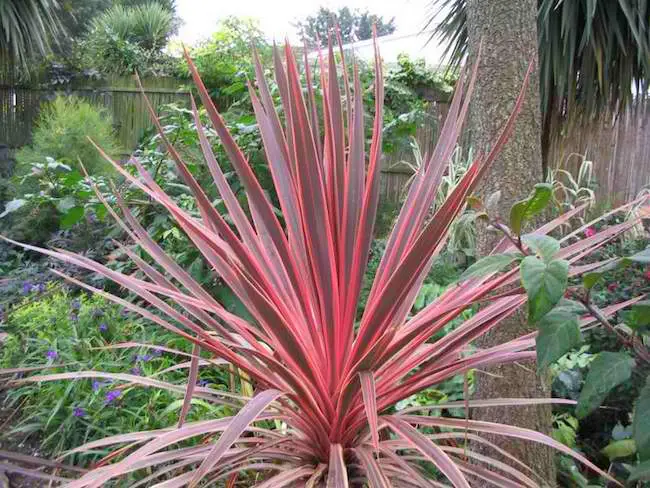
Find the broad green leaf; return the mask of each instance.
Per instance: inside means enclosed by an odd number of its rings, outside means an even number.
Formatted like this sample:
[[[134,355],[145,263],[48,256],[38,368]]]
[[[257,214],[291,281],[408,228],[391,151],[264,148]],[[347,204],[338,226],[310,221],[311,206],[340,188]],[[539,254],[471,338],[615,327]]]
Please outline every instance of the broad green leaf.
[[[517,253],[507,253],[505,254],[489,255],[480,259],[473,264],[460,276],[459,281],[464,281],[468,279],[487,275],[501,270],[505,268],[513,262],[521,258],[521,254]]]
[[[516,235],[520,235],[524,223],[532,217],[540,213],[546,207],[552,196],[552,185],[548,183],[536,184],[531,196],[524,200],[515,203],[511,209],[510,218],[510,226],[512,230]]]
[[[84,207],[80,206],[75,206],[68,210],[62,217],[60,221],[60,225],[63,229],[67,229],[71,227],[75,224],[80,221],[84,214]]]
[[[63,184],[67,187],[72,187],[78,183],[84,178],[78,171],[74,170],[64,176],[62,179]]]
[[[635,360],[625,353],[606,352],[599,353],[591,364],[591,367],[580,395],[576,409],[576,414],[578,418],[584,418],[594,410],[599,407],[613,388],[630,379]]]
[[[645,461],[636,466],[630,473],[630,478],[629,476],[628,481],[646,480],[650,480],[650,459],[649,461]]]
[[[22,199],[15,199],[8,201],[5,205],[5,210],[0,214],[0,218],[4,217],[10,213],[11,213],[17,210],[23,206],[26,202],[26,200]]]
[[[546,314],[539,322],[539,331],[536,339],[537,365],[539,371],[544,370],[554,362],[581,343],[582,339],[578,319],[578,312],[574,309],[567,307],[558,306]]]
[[[650,326],[650,300],[644,300],[639,302],[638,302],[632,306],[630,311],[626,318],[626,322],[628,326],[634,329],[641,329]]]
[[[522,242],[531,249],[546,262],[550,262],[560,249],[560,245],[559,241],[549,236],[541,234],[528,234],[523,236],[522,237]]]
[[[568,279],[568,272],[569,266],[567,261],[563,260],[554,260],[546,263],[534,256],[527,256],[522,262],[520,271],[522,283],[527,292],[528,296],[529,322],[535,323],[553,308],[562,298],[566,288]]]
[[[636,443],[641,460],[650,460],[650,377],[641,391],[635,406],[635,410],[633,422],[633,437]]]
[[[66,213],[72,208],[76,206],[76,202],[75,198],[71,196],[68,196],[63,198],[57,202],[56,207],[58,211],[64,214]]]
[[[621,440],[612,442],[600,451],[608,457],[610,461],[621,458],[627,457],[632,455],[636,452],[636,448],[635,441],[630,439]]]

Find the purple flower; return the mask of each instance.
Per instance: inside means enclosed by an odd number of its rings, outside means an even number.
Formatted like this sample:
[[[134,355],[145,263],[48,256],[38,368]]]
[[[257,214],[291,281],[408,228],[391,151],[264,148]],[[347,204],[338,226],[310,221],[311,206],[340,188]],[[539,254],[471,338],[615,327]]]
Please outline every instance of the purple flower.
[[[78,322],[79,318],[77,314],[73,312],[69,316],[69,320],[73,322]]]
[[[53,360],[57,358],[58,356],[58,355],[57,351],[51,349],[47,351],[46,356],[48,359]]]
[[[86,410],[80,407],[75,407],[73,410],[73,416],[76,417],[82,417],[86,416]]]
[[[108,330],[108,325],[104,322],[103,322],[99,324],[99,328],[98,326],[100,332],[104,332]]]
[[[198,385],[198,386],[202,387],[206,387],[209,383],[209,380],[202,379],[204,380],[199,380]]]
[[[142,355],[137,355],[135,359],[137,361],[141,361],[146,362],[150,361],[153,357],[153,356],[149,354],[146,354]]]
[[[29,294],[32,290],[32,285],[29,281],[25,281],[22,286],[22,294],[25,295]]]
[[[120,316],[123,318],[128,318],[129,316],[129,310],[127,308],[123,308],[120,313]]]
[[[93,380],[92,385],[92,387],[93,391],[97,391],[102,387],[102,383],[101,382],[97,380]]]
[[[81,304],[79,299],[73,299],[70,305],[72,310],[77,311],[80,309]]]
[[[162,349],[158,348],[155,348],[153,351],[153,356],[157,357],[161,356],[163,352]]]
[[[136,368],[131,368],[130,371],[131,374],[139,376],[142,374],[142,370],[138,367],[134,367]]]
[[[40,283],[36,286],[38,287],[38,293],[42,293],[46,291],[46,285],[44,283]]]
[[[122,395],[120,390],[112,390],[108,392],[107,392],[105,396],[105,403],[107,404],[111,403]]]

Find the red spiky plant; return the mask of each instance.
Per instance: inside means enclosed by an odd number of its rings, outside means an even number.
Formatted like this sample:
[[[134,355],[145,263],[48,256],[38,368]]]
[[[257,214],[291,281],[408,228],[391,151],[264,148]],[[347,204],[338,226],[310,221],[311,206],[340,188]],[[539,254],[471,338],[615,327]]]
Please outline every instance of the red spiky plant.
[[[242,207],[228,185],[212,151],[193,101],[192,109],[205,159],[232,221],[232,226],[217,212],[166,137],[149,105],[164,144],[197,202],[200,218],[191,216],[166,195],[137,160],[138,179],[111,160],[117,171],[172,215],[209,264],[248,309],[254,321],[231,314],[153,241],[117,194],[121,215],[101,198],[133,242],[152,257],[151,265],[127,247],[123,248],[140,270],[139,276],[121,274],[80,255],[61,250],[30,248],[98,273],[125,287],[149,305],[147,309],[65,276],[69,280],[111,300],[194,343],[187,385],[181,386],[131,375],[79,372],[37,376],[19,381],[39,381],[103,376],[122,381],[186,392],[178,427],[120,435],[83,445],[74,453],[112,445],[121,446],[98,467],[69,482],[68,487],[95,487],[137,470],[153,470],[139,484],[152,483],[166,475],[157,487],[196,486],[202,482],[235,484],[237,473],[260,471],[259,487],[448,486],[426,476],[423,467],[430,464],[455,487],[468,487],[476,477],[502,487],[538,486],[535,472],[482,437],[483,432],[543,443],[577,459],[603,476],[608,476],[584,458],[543,434],[513,426],[464,419],[423,416],[415,408],[392,414],[395,403],[445,380],[475,368],[534,359],[535,334],[482,350],[469,347],[476,339],[497,326],[526,302],[524,290],[510,286],[518,281],[517,270],[471,279],[451,288],[414,316],[409,312],[435,256],[444,246],[451,224],[512,131],[526,83],[501,134],[488,154],[478,156],[445,203],[428,216],[440,181],[466,115],[476,73],[461,76],[437,146],[414,179],[389,238],[360,322],[355,321],[378,206],[382,132],[383,83],[380,56],[375,50],[374,121],[371,144],[366,154],[360,79],[355,65],[351,84],[344,64],[339,72],[331,46],[327,60],[320,58],[321,106],[317,106],[309,63],[305,63],[307,90],[303,92],[296,60],[287,46],[284,58],[275,50],[275,75],[284,108],[279,116],[256,57],[256,89],[250,85],[251,98],[284,219],[283,225],[211,100],[193,64],[188,60],[200,97],[248,196],[248,210]],[[216,368],[225,363],[246,374],[256,393],[251,399],[195,385],[200,351],[211,354]],[[184,422],[192,396],[240,408],[236,416],[192,423]],[[563,248],[558,255],[572,264],[624,229],[620,225]],[[438,405],[433,408],[529,405],[553,401],[546,399],[496,399]],[[480,311],[440,339],[431,339],[470,305],[482,302]],[[493,448],[494,459],[463,445],[468,440]],[[578,211],[538,228],[537,233],[550,233]],[[193,447],[178,447],[181,442],[201,436],[205,441]],[[494,252],[511,250],[510,242],[504,239]],[[574,276],[590,268],[574,266],[569,273]]]

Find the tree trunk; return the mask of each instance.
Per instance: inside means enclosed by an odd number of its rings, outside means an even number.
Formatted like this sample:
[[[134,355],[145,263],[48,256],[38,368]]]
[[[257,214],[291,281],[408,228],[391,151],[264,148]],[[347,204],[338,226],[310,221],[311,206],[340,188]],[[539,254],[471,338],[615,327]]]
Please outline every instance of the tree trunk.
[[[482,52],[478,69],[477,85],[472,100],[470,122],[473,150],[485,150],[495,139],[512,110],[530,60],[537,60],[537,33],[536,22],[537,0],[467,0],[467,5],[470,63],[474,62],[479,44],[482,40]],[[531,79],[523,108],[517,120],[514,133],[484,179],[479,193],[485,197],[499,189],[501,196],[497,211],[507,221],[510,208],[514,202],[527,196],[535,184],[542,181],[541,122],[538,73],[536,69]],[[539,397],[550,396],[550,388],[537,376],[535,363],[525,363],[492,368],[486,372],[477,372],[476,398],[521,397]],[[509,424],[549,433],[551,426],[551,408],[544,407],[517,407],[476,409],[472,414],[475,419]],[[520,442],[510,438],[496,436],[489,439],[531,467],[551,486],[555,485],[554,455],[550,450],[529,442]],[[502,343],[531,331],[532,327],[527,324],[524,310],[514,316],[484,338],[478,346],[483,348]],[[479,228],[478,249],[479,255],[487,255],[501,236]],[[473,448],[480,451],[484,448],[478,445]]]

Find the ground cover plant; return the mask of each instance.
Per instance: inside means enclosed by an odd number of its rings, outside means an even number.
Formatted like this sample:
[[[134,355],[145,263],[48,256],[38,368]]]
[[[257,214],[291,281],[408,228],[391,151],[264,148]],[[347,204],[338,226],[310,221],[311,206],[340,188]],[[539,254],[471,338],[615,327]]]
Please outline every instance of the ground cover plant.
[[[445,479],[457,487],[467,487],[478,478],[500,486],[536,486],[541,483],[531,466],[506,464],[496,458],[504,453],[481,436],[486,432],[545,444],[577,460],[607,480],[611,476],[573,450],[543,434],[509,425],[422,414],[431,409],[470,408],[572,401],[543,399],[493,399],[395,410],[397,403],[454,377],[492,364],[534,360],[536,333],[485,349],[471,348],[472,343],[528,302],[530,321],[552,320],[547,314],[570,313],[579,319],[581,311],[563,311],[561,301],[568,279],[598,268],[602,263],[579,263],[589,252],[631,227],[632,222],[610,227],[574,243],[547,237],[575,213],[568,213],[525,235],[527,220],[541,211],[552,190],[542,184],[529,199],[516,204],[508,226],[490,217],[492,225],[505,233],[493,256],[470,267],[457,283],[412,315],[413,304],[434,260],[445,245],[450,227],[512,131],[525,89],[514,103],[513,113],[489,153],[477,155],[447,199],[428,215],[466,115],[477,71],[461,76],[437,146],[416,175],[387,243],[360,319],[356,320],[378,202],[382,133],[383,82],[378,51],[375,56],[374,119],[371,145],[365,146],[363,107],[358,70],[337,65],[332,47],[320,61],[322,105],[318,107],[311,82],[303,93],[295,57],[288,48],[274,53],[275,75],[284,111],[278,115],[260,64],[256,63],[256,86],[248,86],[282,213],[281,221],[229,132],[189,58],[188,63],[205,108],[246,193],[247,208],[235,197],[209,145],[194,105],[193,111],[205,159],[230,217],[229,222],[216,210],[161,129],[161,138],[185,184],[192,190],[200,216],[190,215],[168,196],[135,158],[139,178],[106,157],[123,177],[170,213],[210,266],[247,309],[249,316],[235,315],[204,289],[150,237],[117,194],[118,208],[107,207],[135,245],[122,247],[141,272],[122,274],[76,253],[23,246],[100,274],[135,293],[144,304],[130,302],[66,275],[66,279],[120,305],[194,344],[184,403],[176,428],[120,434],[80,446],[75,453],[119,445],[99,466],[75,479],[65,479],[70,487],[100,486],[135,472],[146,471],[148,482],[165,476],[164,486],[196,486],[204,482],[235,482],[239,473],[258,472],[257,486],[442,486]],[[229,395],[195,383],[200,351],[231,364],[236,375],[252,386],[252,394]],[[93,377],[153,386],[150,379],[88,370],[32,376],[11,381],[11,385]],[[187,408],[193,397],[240,407],[236,415],[186,423]],[[436,335],[466,310],[480,303],[479,311],[443,336]],[[492,447],[494,456],[479,455],[466,444],[470,441]],[[603,316],[630,304],[625,302],[603,310]],[[198,444],[188,447],[182,442],[199,438]],[[520,266],[500,271],[516,261]]]
[[[186,376],[191,347],[185,340],[162,329],[150,327],[138,317],[98,296],[77,295],[64,290],[55,282],[50,284],[23,282],[24,300],[9,312],[2,323],[2,331],[7,334],[0,351],[0,367],[11,369],[33,368],[45,365],[51,373],[61,372],[71,367],[77,369],[101,369],[106,372],[140,376],[150,376],[172,385]],[[0,435],[1,442],[17,438],[22,443],[37,443],[42,454],[55,457],[80,444],[123,432],[166,427],[175,421],[182,406],[182,394],[172,389],[146,389],[115,383],[109,379],[88,378],[70,382],[49,382],[41,384],[30,384],[8,391],[4,399],[3,406],[16,412],[14,419]],[[229,407],[215,406],[196,398],[187,416],[191,420],[227,414]],[[198,382],[219,389],[228,389],[228,372],[218,369],[206,369],[202,366]],[[78,454],[73,460],[77,465],[85,466],[107,454],[100,452]],[[159,343],[162,348],[137,347],[139,343]]]

